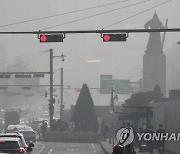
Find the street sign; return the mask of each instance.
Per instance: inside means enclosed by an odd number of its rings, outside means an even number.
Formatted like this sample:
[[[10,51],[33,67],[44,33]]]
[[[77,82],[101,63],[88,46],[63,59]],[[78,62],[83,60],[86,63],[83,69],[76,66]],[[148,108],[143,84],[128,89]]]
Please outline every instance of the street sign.
[[[0,74],[0,78],[10,78],[11,75],[9,74]]]
[[[21,89],[24,90],[31,90],[31,86],[22,86]]]
[[[15,74],[15,78],[31,78],[31,74]]]
[[[44,77],[44,74],[40,73],[37,73],[33,74],[34,79],[36,76],[37,78]]]
[[[100,80],[100,93],[103,94],[110,94],[111,92],[112,87],[114,87],[115,90],[117,94],[130,94],[132,91],[130,80],[118,80],[109,79],[105,80]]]
[[[100,75],[100,80],[107,80],[107,79],[111,80],[112,79],[112,75]]]

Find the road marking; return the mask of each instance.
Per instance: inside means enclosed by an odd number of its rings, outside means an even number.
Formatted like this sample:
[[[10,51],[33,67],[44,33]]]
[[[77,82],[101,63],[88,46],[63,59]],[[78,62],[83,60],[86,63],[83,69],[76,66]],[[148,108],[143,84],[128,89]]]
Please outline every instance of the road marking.
[[[92,143],[91,145],[93,149],[95,149],[95,145]]]
[[[98,152],[95,150],[95,145],[92,143],[91,145],[94,152],[94,153]]]
[[[52,150],[51,148],[50,151],[49,150],[48,154],[51,154]]]
[[[39,154],[44,150],[45,146],[44,144],[40,143],[38,143],[42,145],[42,146],[41,150],[36,154]]]

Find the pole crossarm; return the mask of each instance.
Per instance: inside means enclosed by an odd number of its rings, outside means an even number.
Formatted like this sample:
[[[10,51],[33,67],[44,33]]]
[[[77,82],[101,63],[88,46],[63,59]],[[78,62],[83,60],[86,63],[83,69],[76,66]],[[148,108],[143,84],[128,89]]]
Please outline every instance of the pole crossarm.
[[[39,34],[37,35],[42,34],[81,34],[85,33],[83,34],[98,33],[100,34],[105,33],[136,33],[153,32],[180,32],[180,28],[171,28],[167,29],[166,28],[162,29],[124,29],[108,30],[72,30],[68,31],[64,30],[60,31],[3,31],[5,32],[0,31],[0,34]]]

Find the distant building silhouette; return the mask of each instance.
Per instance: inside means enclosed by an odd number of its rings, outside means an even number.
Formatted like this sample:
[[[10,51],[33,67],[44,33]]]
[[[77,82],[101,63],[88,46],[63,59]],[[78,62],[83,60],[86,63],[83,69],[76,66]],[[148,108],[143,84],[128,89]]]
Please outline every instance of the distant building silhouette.
[[[145,50],[145,54],[143,58],[143,90],[144,92],[149,91],[153,91],[154,87],[157,85],[159,85],[161,89],[163,96],[166,96],[166,57],[163,52],[162,49],[162,43],[161,39],[160,32],[152,32],[151,34],[150,32],[149,40],[147,45],[147,49]],[[152,19],[147,22],[144,26],[147,30],[148,28],[155,29],[160,29],[164,28],[162,23],[159,19],[157,14],[155,12]]]

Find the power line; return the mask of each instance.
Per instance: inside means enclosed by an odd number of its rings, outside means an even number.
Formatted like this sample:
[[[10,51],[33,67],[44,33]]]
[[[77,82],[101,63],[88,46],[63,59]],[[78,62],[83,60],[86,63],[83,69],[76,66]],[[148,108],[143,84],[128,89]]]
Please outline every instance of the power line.
[[[41,20],[55,17],[60,16],[71,14],[75,13],[89,10],[103,7],[112,5],[125,2],[130,1],[132,0],[122,0],[124,1],[119,1],[111,3],[109,3],[101,5],[96,6],[83,9],[76,10],[68,12],[56,14],[54,15],[44,17],[36,18],[28,20],[21,21],[8,24],[2,25],[0,25],[0,28],[7,27],[7,26],[11,26],[15,25],[20,24],[31,22]]]
[[[31,59],[36,58],[46,53],[43,51],[39,52],[41,53],[37,52],[39,53],[35,55],[30,55],[26,57],[22,58],[25,59],[26,61]],[[14,67],[18,65],[20,63],[16,63],[16,64],[8,66],[9,67],[5,67],[9,69]],[[11,63],[15,61],[16,61],[16,59],[12,60],[14,59],[8,61],[4,61],[7,63]],[[5,62],[0,62],[0,64],[3,63]]]
[[[13,58],[14,57],[8,58],[5,60],[0,61],[0,64],[7,63],[15,62],[17,59],[17,58],[26,59],[31,59],[31,56],[33,58],[40,55],[44,54],[42,51],[34,54],[29,54],[22,56],[17,56]]]
[[[32,55],[29,57],[24,57],[24,59],[28,60],[39,57],[40,56],[44,54],[45,53],[40,53],[37,55]],[[19,64],[19,63],[15,64],[10,67],[13,67]],[[9,63],[15,61],[14,59],[13,61],[9,61]]]
[[[39,51],[37,52],[29,53],[23,54],[16,56],[5,58],[1,58],[0,60],[0,64],[2,60],[2,62],[6,62],[6,60],[17,59],[18,58],[22,58],[28,56],[32,56],[30,55],[41,53],[45,51]]]
[[[83,20],[84,20],[94,17],[106,14],[112,12],[123,9],[137,5],[150,1],[151,0],[146,0],[141,2],[140,2],[125,6],[118,8],[103,12],[96,14],[86,17],[81,18],[66,22],[52,26],[41,29],[42,30],[44,30],[52,28],[57,27],[68,24]]]
[[[108,28],[109,27],[113,26],[120,23],[121,22],[125,21],[139,15],[146,12],[158,7],[165,4],[170,2],[171,1],[173,0],[168,0],[168,1],[161,3],[150,8],[140,12],[136,14],[126,18],[114,23],[103,28],[104,29]]]

